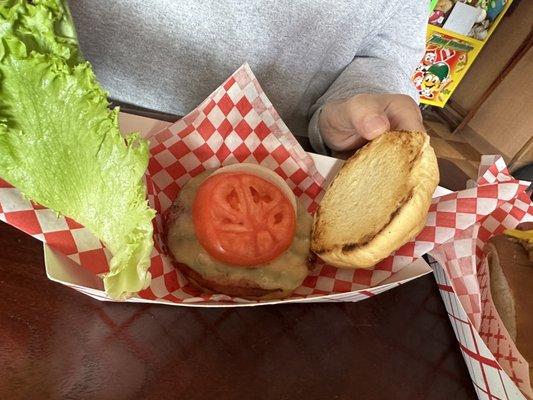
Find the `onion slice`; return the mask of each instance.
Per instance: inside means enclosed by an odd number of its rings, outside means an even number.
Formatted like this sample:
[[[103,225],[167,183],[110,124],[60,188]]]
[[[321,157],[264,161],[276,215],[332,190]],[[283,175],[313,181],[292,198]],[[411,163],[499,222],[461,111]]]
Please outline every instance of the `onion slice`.
[[[212,176],[222,173],[245,172],[262,178],[277,186],[285,195],[292,205],[296,215],[297,213],[297,202],[294,194],[284,179],[275,172],[265,167],[256,164],[246,163],[238,163],[219,168],[212,173]]]

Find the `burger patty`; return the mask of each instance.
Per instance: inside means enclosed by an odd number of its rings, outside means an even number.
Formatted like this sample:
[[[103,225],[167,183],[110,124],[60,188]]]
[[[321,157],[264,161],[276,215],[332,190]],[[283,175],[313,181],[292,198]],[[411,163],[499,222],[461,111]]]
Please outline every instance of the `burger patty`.
[[[207,171],[190,180],[181,191],[177,199],[172,206],[166,221],[166,242],[169,252],[176,263],[176,267],[200,286],[212,291],[247,298],[279,298],[288,296],[296,288],[300,285],[309,272],[309,254],[312,217],[298,201],[297,208],[297,216],[295,236],[288,250],[271,262],[251,267],[243,267],[233,266],[214,259],[199,243],[195,234],[192,215],[192,205],[198,189],[202,182],[209,177],[211,171]]]
[[[213,293],[223,293],[231,296],[252,299],[275,299],[285,297],[290,295],[290,291],[285,291],[280,289],[270,290],[254,286],[253,282],[243,281],[237,283],[231,282],[219,282],[206,279],[196,271],[181,263],[176,262],[175,265],[189,280],[193,285],[202,290],[206,290]]]

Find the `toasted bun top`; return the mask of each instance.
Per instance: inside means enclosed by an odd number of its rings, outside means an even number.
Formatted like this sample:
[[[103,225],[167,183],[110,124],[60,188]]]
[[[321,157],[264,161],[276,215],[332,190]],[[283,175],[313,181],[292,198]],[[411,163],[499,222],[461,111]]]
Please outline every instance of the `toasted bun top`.
[[[339,267],[364,268],[371,267],[418,234],[424,225],[431,199],[439,179],[437,162],[427,134],[421,132],[389,131],[369,143],[354,154],[343,166],[328,188],[315,217],[311,249],[327,262]]]

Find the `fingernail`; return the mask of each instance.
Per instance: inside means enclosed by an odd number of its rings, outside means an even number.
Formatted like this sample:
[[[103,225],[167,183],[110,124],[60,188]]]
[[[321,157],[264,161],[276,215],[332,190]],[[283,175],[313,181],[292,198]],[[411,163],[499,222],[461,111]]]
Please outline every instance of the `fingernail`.
[[[368,139],[372,139],[384,132],[387,128],[388,122],[383,116],[376,114],[370,115],[364,118],[363,122],[363,126],[365,133],[363,136]]]

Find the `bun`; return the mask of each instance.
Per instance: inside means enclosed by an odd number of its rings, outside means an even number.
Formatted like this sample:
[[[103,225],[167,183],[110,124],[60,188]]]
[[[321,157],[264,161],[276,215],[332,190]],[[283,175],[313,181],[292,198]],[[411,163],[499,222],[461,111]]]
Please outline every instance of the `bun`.
[[[533,295],[533,262],[529,258],[523,246],[514,239],[501,234],[490,239],[485,248],[489,266],[491,295],[496,308],[501,319],[519,351],[529,364],[530,381],[533,381],[533,342],[530,335],[533,330]]]
[[[438,167],[435,154],[429,143],[429,136],[423,132],[389,131],[370,142],[348,159],[328,188],[315,216],[311,244],[311,249],[325,261],[334,266],[348,268],[370,268],[417,235],[424,226],[432,195],[439,181]]]

